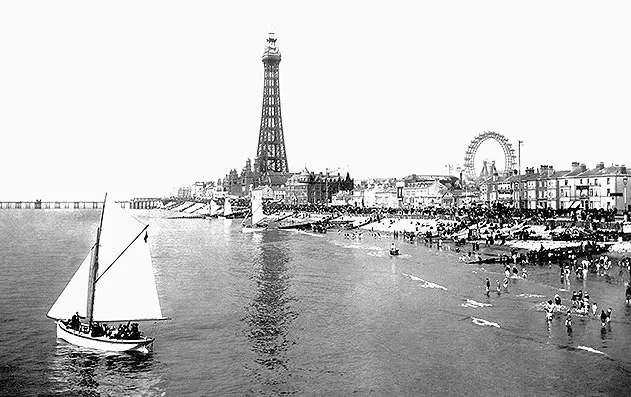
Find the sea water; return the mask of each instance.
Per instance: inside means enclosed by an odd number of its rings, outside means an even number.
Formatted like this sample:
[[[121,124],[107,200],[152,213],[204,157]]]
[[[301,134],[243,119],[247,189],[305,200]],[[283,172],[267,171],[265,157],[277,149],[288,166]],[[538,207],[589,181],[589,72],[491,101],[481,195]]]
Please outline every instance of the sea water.
[[[625,395],[631,383],[631,308],[624,305],[624,282],[629,275],[608,280],[590,274],[586,282],[572,278],[570,286],[560,284],[558,268],[528,266],[529,279],[512,279],[507,290],[485,296],[484,278],[503,280],[503,266],[462,264],[452,246],[440,250],[420,244],[397,243],[402,255],[389,256],[391,237],[377,238],[365,231],[360,239],[347,239],[344,234],[331,231],[325,235],[288,231],[241,234],[239,220],[168,219],[161,211],[138,211],[132,212],[148,225],[157,285],[164,315],[173,319],[159,324],[142,324],[142,329],[156,337],[153,353],[146,355],[116,354],[79,348],[57,340],[54,322],[45,315],[89,250],[99,218],[99,210],[0,210],[0,395],[168,395],[445,395]],[[548,326],[541,304],[558,292],[567,306],[573,289],[587,291],[600,308],[612,307],[613,321],[602,331],[599,318],[573,316],[573,331],[568,335],[562,314]],[[133,301],[135,291],[121,291]]]

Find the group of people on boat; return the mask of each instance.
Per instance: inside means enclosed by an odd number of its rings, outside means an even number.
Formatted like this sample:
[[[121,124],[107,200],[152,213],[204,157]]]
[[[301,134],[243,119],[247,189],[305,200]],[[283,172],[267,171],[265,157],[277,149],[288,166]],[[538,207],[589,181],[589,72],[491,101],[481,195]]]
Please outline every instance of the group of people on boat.
[[[136,340],[141,339],[142,336],[138,328],[138,323],[119,324],[118,327],[110,327],[106,324],[101,324],[95,321],[91,328],[91,336],[96,337],[107,337],[111,339]]]
[[[64,322],[65,326],[77,332],[89,333],[93,337],[106,337],[112,339],[137,340],[142,338],[142,335],[139,330],[138,323],[131,323],[131,320],[126,324],[119,324],[118,327],[109,326],[105,323],[93,322],[89,325],[81,323],[81,318],[77,311],[70,320]]]

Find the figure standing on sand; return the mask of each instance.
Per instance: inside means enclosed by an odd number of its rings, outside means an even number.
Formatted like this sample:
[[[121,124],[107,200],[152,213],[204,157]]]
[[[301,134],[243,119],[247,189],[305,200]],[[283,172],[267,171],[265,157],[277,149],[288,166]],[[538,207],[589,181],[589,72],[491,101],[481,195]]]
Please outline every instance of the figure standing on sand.
[[[490,295],[490,281],[488,277],[486,278],[485,289],[487,297],[491,296]]]
[[[501,293],[500,282],[497,278],[496,281],[496,290],[498,295],[502,294]]]
[[[549,324],[552,320],[554,309],[553,301],[552,300],[548,300],[546,307],[545,306],[546,318],[546,319]]]
[[[562,302],[561,299],[561,297],[557,294],[555,294],[554,301],[555,305],[558,307],[560,307]]]

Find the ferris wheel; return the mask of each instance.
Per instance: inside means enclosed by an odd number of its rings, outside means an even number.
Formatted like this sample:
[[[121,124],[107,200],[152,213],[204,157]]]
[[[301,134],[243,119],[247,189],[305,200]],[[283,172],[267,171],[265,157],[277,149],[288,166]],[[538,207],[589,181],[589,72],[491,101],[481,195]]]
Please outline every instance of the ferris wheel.
[[[475,166],[475,156],[480,145],[485,141],[490,139],[496,141],[501,147],[503,149],[505,162],[504,169],[505,175],[510,175],[515,168],[516,159],[515,152],[510,143],[503,135],[492,131],[486,131],[478,135],[472,140],[465,153],[464,172],[470,179],[476,179],[477,177]]]

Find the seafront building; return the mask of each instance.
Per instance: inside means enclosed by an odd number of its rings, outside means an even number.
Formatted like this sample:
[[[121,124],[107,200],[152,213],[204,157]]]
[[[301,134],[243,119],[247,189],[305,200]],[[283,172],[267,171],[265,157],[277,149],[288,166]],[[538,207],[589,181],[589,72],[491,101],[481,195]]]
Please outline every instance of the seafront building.
[[[625,165],[613,165],[606,167],[601,161],[593,169],[574,161],[569,170],[555,170],[551,165],[542,165],[537,169],[529,166],[522,175],[500,176],[491,162],[488,175],[471,183],[451,175],[412,175],[401,178],[379,178],[354,182],[348,173],[312,172],[305,168],[299,173],[293,174],[283,183],[265,185],[269,190],[265,196],[289,205],[317,204],[346,205],[366,207],[416,209],[429,206],[454,207],[475,203],[491,204],[500,203],[518,208],[528,209],[547,208],[555,210],[559,209],[614,210],[620,213],[631,209],[629,202],[629,173]],[[229,177],[217,183],[196,183],[189,187],[179,188],[179,198],[217,199],[227,196],[247,196],[255,188],[251,178],[252,172],[248,166],[240,173],[232,172]]]
[[[520,208],[531,209],[541,208],[560,209],[600,209],[609,210],[614,209],[621,212],[629,211],[628,191],[629,174],[626,165],[614,165],[606,167],[603,162],[597,164],[594,168],[588,169],[586,165],[574,161],[570,170],[556,171],[550,165],[542,165],[539,169],[527,168],[523,175],[513,175],[506,177],[500,177],[496,172],[491,176],[479,182],[479,201],[487,203],[499,202]]]

